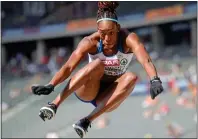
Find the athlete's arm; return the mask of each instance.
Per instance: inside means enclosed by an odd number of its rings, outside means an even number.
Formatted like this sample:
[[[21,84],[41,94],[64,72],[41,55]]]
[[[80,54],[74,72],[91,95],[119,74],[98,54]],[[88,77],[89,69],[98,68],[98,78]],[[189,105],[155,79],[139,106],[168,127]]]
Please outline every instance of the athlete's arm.
[[[69,77],[75,68],[80,62],[83,57],[88,54],[93,47],[93,45],[94,45],[90,39],[87,38],[89,37],[85,37],[85,38],[81,40],[77,47],[75,51],[73,51],[73,52],[67,61],[55,75],[49,83],[50,84],[54,85],[55,86],[61,83]]]
[[[136,55],[137,59],[141,64],[147,73],[151,80],[154,76],[157,76],[157,72],[155,67],[154,64],[153,64],[151,59],[144,46],[140,41],[138,36],[134,33],[130,33],[127,38],[126,42],[128,47],[132,49],[130,50]]]

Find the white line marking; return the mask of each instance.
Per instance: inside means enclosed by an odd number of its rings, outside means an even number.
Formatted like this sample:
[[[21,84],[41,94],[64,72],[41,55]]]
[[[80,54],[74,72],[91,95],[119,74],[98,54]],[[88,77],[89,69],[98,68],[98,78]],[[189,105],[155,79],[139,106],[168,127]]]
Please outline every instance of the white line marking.
[[[36,101],[39,100],[40,100],[45,96],[30,96],[30,97],[23,101],[17,104],[15,104],[17,105],[9,110],[8,111],[8,112],[2,114],[2,123],[3,123],[8,120],[15,116],[15,115],[23,110],[28,107]]]

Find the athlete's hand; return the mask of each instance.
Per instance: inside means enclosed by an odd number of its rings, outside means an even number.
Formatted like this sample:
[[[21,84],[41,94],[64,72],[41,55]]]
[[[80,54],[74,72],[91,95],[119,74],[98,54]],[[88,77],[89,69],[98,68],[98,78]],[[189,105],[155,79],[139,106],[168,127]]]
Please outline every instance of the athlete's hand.
[[[161,93],[164,89],[163,88],[162,83],[159,77],[155,77],[149,82],[151,83],[150,94],[152,99],[156,99],[154,98]]]
[[[53,90],[54,92],[54,86],[50,84],[46,85],[41,85],[33,86],[31,87],[32,91],[33,94],[38,95],[49,95]]]

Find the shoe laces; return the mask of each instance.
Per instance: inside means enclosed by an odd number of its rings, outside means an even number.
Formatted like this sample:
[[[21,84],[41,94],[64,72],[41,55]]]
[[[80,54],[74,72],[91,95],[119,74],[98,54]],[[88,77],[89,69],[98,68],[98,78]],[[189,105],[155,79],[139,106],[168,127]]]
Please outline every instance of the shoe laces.
[[[48,104],[54,111],[55,109],[55,113],[57,109],[57,106],[54,104],[50,102],[48,102]]]
[[[81,119],[83,120],[81,121],[85,131],[88,132],[88,127],[92,128],[91,127],[91,123],[87,118],[83,118],[85,119]]]

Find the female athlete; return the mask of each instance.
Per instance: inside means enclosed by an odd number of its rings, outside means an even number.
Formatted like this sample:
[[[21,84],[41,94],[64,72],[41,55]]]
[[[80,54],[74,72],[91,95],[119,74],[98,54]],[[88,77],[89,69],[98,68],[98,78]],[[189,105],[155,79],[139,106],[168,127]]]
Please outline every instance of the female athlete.
[[[120,5],[116,2],[98,2],[97,27],[98,31],[82,39],[75,50],[71,55],[69,59],[55,75],[49,83],[50,84],[44,85],[32,86],[32,92],[37,95],[47,95],[51,93],[57,85],[67,79],[84,56],[88,55],[89,59],[89,63],[74,75],[73,75],[64,89],[53,101],[46,106],[40,109],[40,116],[45,122],[45,119],[50,120],[55,114],[60,104],[70,95],[75,91],[75,94],[77,98],[84,102],[90,102],[96,107],[89,115],[83,118],[73,125],[74,128],[79,136],[83,138],[88,129],[92,121],[104,113],[112,111],[116,109],[130,94],[134,88],[137,80],[137,76],[134,73],[126,71],[134,54],[136,56],[138,61],[140,62],[150,78],[151,87],[150,92],[151,98],[153,99],[163,91],[162,83],[157,75],[156,69],[144,47],[135,33],[129,33],[120,29],[115,9]]]

